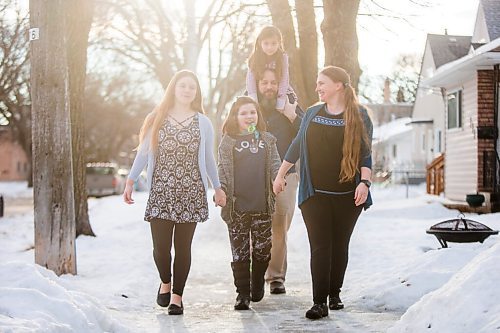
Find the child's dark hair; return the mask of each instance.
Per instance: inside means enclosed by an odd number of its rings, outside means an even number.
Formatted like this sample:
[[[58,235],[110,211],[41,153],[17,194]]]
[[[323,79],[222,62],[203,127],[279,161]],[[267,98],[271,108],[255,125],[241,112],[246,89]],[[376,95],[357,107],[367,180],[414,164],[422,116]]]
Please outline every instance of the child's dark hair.
[[[223,134],[238,135],[240,132],[237,120],[238,112],[241,106],[247,104],[253,104],[257,110],[258,120],[256,125],[256,129],[261,132],[266,130],[266,126],[258,103],[250,97],[246,96],[239,96],[233,103],[226,119],[224,122],[222,129]]]
[[[283,40],[282,35],[280,31],[277,27],[271,26],[265,26],[259,33],[255,42],[254,49],[248,59],[248,64],[249,68],[256,76],[260,76],[265,69],[267,63],[274,61],[276,65],[274,69],[276,73],[279,82],[283,72],[283,58],[284,50],[282,40]],[[262,41],[270,38],[277,38],[279,46],[277,52],[270,57],[263,52],[261,45]]]

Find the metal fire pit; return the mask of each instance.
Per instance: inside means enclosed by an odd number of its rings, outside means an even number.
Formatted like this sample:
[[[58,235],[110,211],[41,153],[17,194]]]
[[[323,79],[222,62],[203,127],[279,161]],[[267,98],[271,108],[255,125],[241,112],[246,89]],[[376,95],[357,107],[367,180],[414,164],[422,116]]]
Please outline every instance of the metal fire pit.
[[[491,235],[499,234],[497,230],[493,230],[479,222],[468,219],[465,219],[463,214],[461,214],[455,219],[447,220],[436,224],[430,227],[426,232],[435,236],[443,248],[447,248],[447,242],[467,243],[468,242],[482,242]]]

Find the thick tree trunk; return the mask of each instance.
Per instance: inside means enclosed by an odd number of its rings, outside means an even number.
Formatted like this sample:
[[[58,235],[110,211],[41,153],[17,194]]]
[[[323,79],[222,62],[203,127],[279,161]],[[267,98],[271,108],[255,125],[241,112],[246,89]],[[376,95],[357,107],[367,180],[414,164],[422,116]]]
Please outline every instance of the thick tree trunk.
[[[73,160],[73,182],[75,206],[76,232],[76,237],[83,235],[95,236],[90,224],[89,220],[87,199],[85,157],[85,128],[84,124],[85,118],[83,114],[83,100],[85,92],[85,84],[87,55],[88,37],[92,21],[93,4],[93,0],[80,1],[78,0],[65,0],[67,20],[73,23],[68,27],[67,36],[67,57],[69,72],[70,108]]]
[[[361,72],[358,60],[358,40],[356,26],[356,20],[358,12],[360,0],[323,0],[324,19],[321,25],[325,50],[325,65],[332,65],[344,68],[351,76],[352,86],[357,90],[359,79]]]
[[[40,0],[30,0],[30,26],[40,28],[40,39],[31,42],[31,88],[32,110],[34,189],[35,256],[35,262],[54,271],[58,275],[68,273],[76,274],[75,225],[73,190],[69,92],[68,73],[66,55],[66,28],[64,6],[65,0],[44,1]]]
[[[288,0],[268,0],[267,3],[272,16],[273,24],[281,30],[283,37],[283,42],[285,50],[289,57],[289,62],[290,84],[294,89],[299,99],[299,103],[302,105],[307,105],[307,96],[305,93],[305,89],[304,80],[302,75],[300,54],[297,45],[291,11]]]
[[[302,76],[304,80],[304,94],[306,99],[304,105],[307,106],[314,104],[318,100],[318,96],[315,90],[318,70],[318,36],[316,28],[316,21],[313,0],[301,0],[299,1],[295,1],[297,18],[300,49],[299,48],[300,55]]]
[[[317,98],[311,92],[314,86],[311,89],[310,80],[316,80],[317,70],[317,61],[307,65],[302,59],[302,54],[309,52],[308,58],[311,57],[317,58],[317,44],[315,49],[313,43],[304,42],[304,49],[297,47],[296,35],[290,8],[288,0],[268,0],[267,3],[272,16],[273,24],[280,29],[283,35],[284,48],[289,56],[289,61],[290,83],[298,96],[300,105],[306,107],[314,103]],[[304,3],[297,5],[306,9],[305,13],[301,13],[301,22],[314,22],[314,11],[312,10],[313,15],[312,19],[305,16],[311,13],[310,7],[313,1],[305,0]],[[303,27],[299,29],[305,29],[311,32],[313,28]],[[306,36],[303,34],[300,39],[301,43]],[[305,65],[308,69],[305,71],[303,70]],[[307,37],[313,39],[314,35]],[[307,49],[309,45],[312,49]]]
[[[28,114],[29,120],[24,120],[23,131],[23,140],[21,140],[21,144],[26,154],[28,162],[28,174],[27,176],[28,188],[33,188],[33,177],[32,168],[33,164],[32,157],[33,157],[32,152],[32,130],[31,114]],[[31,112],[30,107],[23,107]],[[25,112],[27,111],[22,111]]]

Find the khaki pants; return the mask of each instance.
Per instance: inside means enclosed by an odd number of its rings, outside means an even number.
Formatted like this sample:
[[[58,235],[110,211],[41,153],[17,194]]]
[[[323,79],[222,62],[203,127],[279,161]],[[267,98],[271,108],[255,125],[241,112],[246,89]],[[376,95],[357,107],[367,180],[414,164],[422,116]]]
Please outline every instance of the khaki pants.
[[[286,180],[287,184],[284,191],[279,194],[276,198],[276,210],[272,217],[272,239],[271,258],[265,277],[267,282],[280,282],[284,283],[287,269],[287,233],[290,227],[294,212],[297,198],[297,191],[299,179],[298,173],[293,173],[286,176]]]

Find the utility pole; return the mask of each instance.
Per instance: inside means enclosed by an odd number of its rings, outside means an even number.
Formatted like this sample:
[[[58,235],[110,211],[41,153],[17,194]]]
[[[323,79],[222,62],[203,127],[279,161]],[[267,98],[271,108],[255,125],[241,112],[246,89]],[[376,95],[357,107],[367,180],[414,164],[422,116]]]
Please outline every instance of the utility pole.
[[[65,6],[65,0],[29,0],[30,20],[31,97],[32,103],[33,167],[34,212],[35,234],[35,263],[52,270],[58,275],[67,273],[76,274],[75,225],[75,215],[73,189],[69,83],[67,59],[67,50]]]

